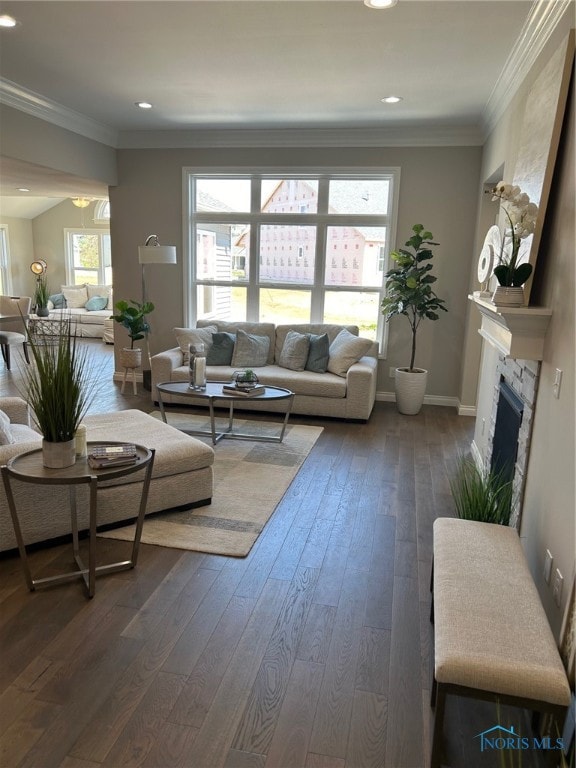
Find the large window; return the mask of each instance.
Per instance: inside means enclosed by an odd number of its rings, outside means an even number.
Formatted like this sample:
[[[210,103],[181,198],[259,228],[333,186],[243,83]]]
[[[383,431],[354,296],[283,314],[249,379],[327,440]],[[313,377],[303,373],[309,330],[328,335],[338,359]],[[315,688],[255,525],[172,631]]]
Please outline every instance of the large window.
[[[0,295],[10,295],[12,292],[12,288],[10,264],[10,256],[8,242],[8,233],[6,227],[0,227]]]
[[[379,308],[384,289],[383,281],[394,222],[398,171],[387,170],[371,173],[281,173],[250,175],[189,172],[187,178],[189,221],[187,264],[192,291],[186,291],[188,321],[192,323],[201,318],[289,323],[327,322],[358,325],[362,335],[381,341],[383,323]]]
[[[65,233],[66,251],[66,277],[68,284],[75,285],[79,284],[112,285],[111,249],[109,231],[94,229],[84,229],[78,230],[66,229]]]

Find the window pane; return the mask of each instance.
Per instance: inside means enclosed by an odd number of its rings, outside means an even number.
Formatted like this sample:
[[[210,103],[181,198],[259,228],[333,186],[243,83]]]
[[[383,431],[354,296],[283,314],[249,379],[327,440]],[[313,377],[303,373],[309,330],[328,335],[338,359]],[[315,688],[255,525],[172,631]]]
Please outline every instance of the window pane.
[[[236,280],[243,281],[248,279],[249,261],[249,229],[248,225],[230,224],[199,224],[197,229],[196,246],[196,266],[198,279],[222,280],[228,282]]]
[[[386,214],[388,210],[389,179],[341,179],[329,181],[329,213],[346,214]]]
[[[259,316],[260,322],[272,322],[276,324],[301,323],[310,323],[311,292],[304,290],[277,289],[261,288],[259,296],[260,301],[259,310]]]
[[[247,289],[239,286],[228,286],[198,285],[197,290],[197,319],[216,319],[228,321],[242,321],[246,320]]]
[[[298,180],[294,179],[276,180],[267,180],[262,180],[261,193],[261,212],[286,213],[299,213],[308,214],[317,212],[318,180]]]
[[[325,295],[324,316],[323,322],[347,325],[358,325],[360,335],[376,340],[377,322],[380,309],[379,304],[379,293],[373,292],[326,291]]]
[[[196,210],[200,211],[223,212],[250,212],[250,193],[251,183],[249,179],[196,179]]]
[[[327,227],[326,261],[325,266],[325,285],[378,286],[382,285],[385,256],[386,238],[386,227],[369,227],[347,226],[345,227]]]
[[[308,226],[262,225],[260,229],[260,282],[284,282],[289,283],[312,284],[314,279],[316,232],[316,227]]]

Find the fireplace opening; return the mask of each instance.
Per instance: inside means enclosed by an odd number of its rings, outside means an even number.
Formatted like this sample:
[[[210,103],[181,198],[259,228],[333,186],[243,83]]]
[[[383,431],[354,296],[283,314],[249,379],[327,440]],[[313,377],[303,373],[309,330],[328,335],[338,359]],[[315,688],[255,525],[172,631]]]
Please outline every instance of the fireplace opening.
[[[518,450],[518,440],[524,407],[523,401],[506,382],[502,377],[500,384],[492,451],[491,470],[500,475],[503,481],[509,481],[513,480]]]

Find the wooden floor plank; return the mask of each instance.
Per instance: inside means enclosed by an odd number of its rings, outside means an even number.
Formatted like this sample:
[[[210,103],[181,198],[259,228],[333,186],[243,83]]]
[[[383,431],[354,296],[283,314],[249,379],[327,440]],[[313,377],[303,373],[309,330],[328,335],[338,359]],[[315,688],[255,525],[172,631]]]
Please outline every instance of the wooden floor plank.
[[[380,694],[356,690],[354,699],[351,728],[346,758],[346,768],[353,768],[380,768],[385,764],[386,742],[387,710],[388,701],[386,697]]]

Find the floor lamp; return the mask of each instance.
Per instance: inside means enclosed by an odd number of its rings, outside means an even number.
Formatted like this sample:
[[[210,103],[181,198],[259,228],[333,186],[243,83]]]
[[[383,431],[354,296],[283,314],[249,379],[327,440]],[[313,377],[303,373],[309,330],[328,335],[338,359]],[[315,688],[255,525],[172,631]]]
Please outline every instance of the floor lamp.
[[[147,300],[145,274],[145,269],[147,264],[177,264],[176,246],[161,246],[157,235],[151,235],[147,237],[144,245],[138,247],[138,252],[139,262],[141,266],[142,288],[142,301],[144,304]],[[151,373],[143,371],[144,388],[150,391],[151,387]],[[149,365],[151,367],[151,361],[150,346],[146,337]]]

